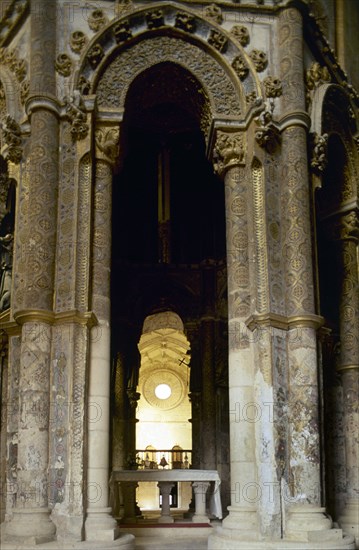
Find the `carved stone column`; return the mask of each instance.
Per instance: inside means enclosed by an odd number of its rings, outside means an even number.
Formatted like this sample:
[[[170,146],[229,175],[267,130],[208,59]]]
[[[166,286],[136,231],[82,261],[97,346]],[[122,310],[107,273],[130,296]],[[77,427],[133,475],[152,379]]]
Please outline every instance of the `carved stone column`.
[[[224,179],[225,190],[228,289],[229,325],[229,414],[230,436],[231,504],[228,508],[229,514],[223,521],[224,532],[230,537],[236,537],[235,545],[240,538],[247,541],[258,539],[258,524],[256,506],[251,499],[245,498],[245,489],[247,482],[256,480],[255,439],[254,424],[245,420],[242,415],[243,406],[254,401],[253,389],[254,385],[254,359],[252,346],[246,338],[245,319],[249,316],[250,293],[250,282],[248,258],[248,189],[244,164],[245,147],[243,134],[218,132],[215,150],[215,168]],[[216,548],[215,536],[211,536],[212,542],[210,548]]]
[[[162,497],[162,504],[161,515],[157,522],[161,523],[173,523],[174,519],[170,513],[170,505],[169,498],[171,491],[174,486],[174,482],[162,481],[157,483]]]
[[[358,258],[357,253],[359,233],[358,214],[354,210],[341,217],[339,229],[343,272],[340,302],[340,360],[338,368],[342,378],[344,401],[344,427],[347,481],[346,492],[346,505],[339,519],[339,523],[345,532],[354,536],[359,544],[359,441],[358,437],[359,429],[359,301]]]
[[[94,328],[94,332],[90,347],[90,359],[88,417],[88,504],[85,530],[86,540],[114,540],[118,535],[117,523],[111,515],[109,504],[109,448],[110,374],[111,370],[110,359],[110,275],[111,249],[112,163],[116,160],[119,135],[118,127],[96,129],[95,138],[97,147],[96,152],[93,231],[92,266],[92,309],[98,320],[98,326]]]
[[[283,86],[282,116],[287,123],[282,133],[282,160],[283,172],[281,193],[282,199],[282,255],[285,260],[286,313],[288,322],[287,343],[288,371],[288,461],[285,473],[286,493],[286,516],[284,532],[286,538],[303,541],[303,547],[310,545],[320,530],[320,540],[334,542],[339,547],[349,543],[343,539],[341,532],[330,531],[331,523],[325,516],[325,508],[321,508],[321,492],[318,376],[317,339],[316,330],[322,321],[315,314],[314,291],[311,244],[310,207],[310,194],[307,155],[307,133],[305,113],[305,91],[303,77],[303,37],[302,16],[297,9],[291,7],[282,11],[279,18],[279,35],[281,78]]]
[[[12,306],[14,318],[22,327],[19,388],[20,414],[18,437],[18,459],[17,470],[18,493],[12,520],[6,524],[6,533],[32,544],[53,539],[55,534],[55,526],[49,519],[48,476],[50,402],[49,388],[53,309],[55,246],[57,218],[58,162],[58,111],[54,65],[56,44],[53,38],[56,33],[56,19],[47,17],[49,12],[56,13],[56,0],[49,0],[44,11],[42,2],[34,0],[30,4],[31,14],[31,71],[30,92],[26,107],[31,126],[31,136],[25,150],[26,159],[19,188],[19,209],[17,218]]]

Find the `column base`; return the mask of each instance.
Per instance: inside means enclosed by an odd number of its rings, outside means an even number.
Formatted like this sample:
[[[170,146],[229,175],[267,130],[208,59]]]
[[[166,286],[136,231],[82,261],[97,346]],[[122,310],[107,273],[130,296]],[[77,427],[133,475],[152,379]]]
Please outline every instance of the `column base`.
[[[341,515],[338,520],[340,526],[346,534],[354,536],[356,541],[357,547],[359,547],[359,500],[355,499],[351,499],[347,501],[342,514]]]
[[[228,536],[232,537],[232,533],[236,533],[244,539],[247,540],[259,540],[259,528],[256,508],[252,507],[242,507],[228,506],[229,515],[223,520],[222,525],[223,531],[228,533]]]
[[[111,508],[92,508],[87,510],[87,518],[85,522],[85,541],[113,541],[119,537],[120,532],[116,521],[111,514]]]
[[[194,514],[192,517],[192,523],[205,523],[210,524],[210,520],[208,516],[206,515]]]
[[[161,515],[158,519],[158,523],[162,524],[163,523],[169,524],[170,523],[174,523],[174,518],[172,516],[168,515]]]
[[[32,545],[36,545],[45,543],[55,540],[56,528],[50,517],[50,511],[45,508],[27,508],[21,509],[13,508],[13,515],[10,521],[5,523],[4,528],[5,537],[9,537],[21,541],[27,541]]]

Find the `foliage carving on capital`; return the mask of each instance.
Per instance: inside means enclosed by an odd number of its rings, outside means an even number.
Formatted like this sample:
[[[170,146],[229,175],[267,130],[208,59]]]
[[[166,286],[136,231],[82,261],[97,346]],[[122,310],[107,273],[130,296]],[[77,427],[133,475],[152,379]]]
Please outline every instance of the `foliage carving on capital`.
[[[187,14],[186,13],[178,12],[176,16],[175,25],[175,27],[187,32],[192,33],[196,30],[196,24],[195,19],[194,17]]]
[[[19,164],[22,158],[23,152],[22,144],[21,129],[18,123],[9,115],[7,115],[4,122],[1,125],[3,137],[6,144],[8,148],[5,155],[6,159],[9,160],[15,164]]]
[[[212,29],[210,33],[210,35],[208,39],[208,43],[218,50],[220,53],[224,53],[226,50],[228,45],[228,41],[225,35],[218,31],[214,29]]]
[[[328,161],[327,156],[328,134],[318,135],[317,133],[313,133],[311,142],[312,148],[312,156],[311,160],[310,165],[313,171],[319,175],[323,173],[326,167]]]
[[[108,19],[104,13],[101,9],[97,9],[92,12],[88,18],[88,24],[91,30],[95,32],[97,32],[102,28],[108,23]]]
[[[79,91],[75,91],[73,96],[65,98],[65,106],[67,115],[71,122],[71,134],[74,140],[80,140],[86,137],[88,133],[89,129],[87,122],[87,116],[84,103]]]
[[[96,156],[103,159],[111,164],[115,164],[118,158],[119,150],[119,144],[120,132],[118,127],[113,127],[109,128],[104,127],[98,128],[95,132],[95,141],[97,150],[96,152]]]
[[[250,41],[250,37],[248,29],[245,26],[241,25],[234,25],[230,31],[230,34],[244,47],[248,45]]]
[[[85,46],[88,40],[87,36],[81,31],[75,31],[71,34],[70,41],[70,46],[71,50],[75,53],[80,54],[83,49]]]
[[[315,90],[319,85],[330,82],[331,80],[330,74],[327,67],[325,66],[322,67],[318,62],[313,62],[308,69],[305,74],[305,81],[307,89],[307,97],[308,101],[312,101],[311,100]]]
[[[334,228],[335,235],[334,235],[337,240],[353,240],[358,241],[359,237],[359,218],[357,210],[352,210],[341,216]]]
[[[220,25],[223,21],[223,17],[221,8],[217,5],[215,4],[211,4],[205,8],[204,13],[205,17],[206,17],[211,20]]]
[[[66,77],[70,76],[72,69],[72,61],[70,57],[65,53],[62,53],[57,56],[55,63],[55,68],[58,73],[63,76]]]
[[[214,168],[217,173],[221,175],[230,167],[245,164],[245,146],[243,133],[231,133],[220,131],[218,131],[216,143],[214,148],[214,152],[213,156],[214,160]]]

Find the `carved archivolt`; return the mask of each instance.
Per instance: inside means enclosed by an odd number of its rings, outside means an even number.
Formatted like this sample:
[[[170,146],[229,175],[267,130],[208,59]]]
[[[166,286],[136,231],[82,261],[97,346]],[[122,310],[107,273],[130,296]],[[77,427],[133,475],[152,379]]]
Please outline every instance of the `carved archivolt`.
[[[130,10],[123,17],[112,22],[99,32],[89,45],[78,74],[77,86],[84,93],[97,93],[98,106],[103,109],[123,109],[127,91],[133,79],[146,69],[163,62],[173,62],[187,69],[198,79],[209,98],[214,116],[240,116],[246,105],[245,96],[251,94],[261,97],[259,82],[250,62],[246,71],[247,56],[242,47],[250,42],[248,30],[242,26],[234,26],[232,35],[211,22],[209,18],[205,19],[197,13],[177,8],[171,4],[162,4],[161,8]],[[238,83],[232,63],[236,56],[243,59],[243,70],[240,77],[244,81],[242,90]],[[266,54],[259,52],[254,62],[258,71],[266,65]],[[207,8],[214,13],[219,17],[218,6],[214,5]],[[193,36],[190,42],[185,35]]]

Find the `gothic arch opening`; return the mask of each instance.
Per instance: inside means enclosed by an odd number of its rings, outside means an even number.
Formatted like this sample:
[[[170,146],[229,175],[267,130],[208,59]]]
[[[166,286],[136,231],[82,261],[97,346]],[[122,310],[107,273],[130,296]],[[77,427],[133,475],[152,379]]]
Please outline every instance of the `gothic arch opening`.
[[[206,95],[199,82],[191,73],[175,63],[158,64],[143,72],[133,81],[126,98],[124,117],[121,127],[120,167],[113,180],[112,276],[111,297],[112,319],[113,408],[112,469],[137,468],[136,427],[139,407],[143,399],[140,380],[141,360],[138,347],[144,321],[149,316],[159,314],[178,315],[183,323],[183,332],[191,347],[191,360],[186,367],[190,404],[188,420],[192,423],[192,468],[220,470],[225,489],[229,471],[228,456],[222,449],[228,448],[228,404],[227,327],[227,309],[222,297],[226,296],[226,268],[224,187],[206,158],[204,131],[208,129],[210,110]],[[188,449],[188,441],[171,441],[183,449]]]

